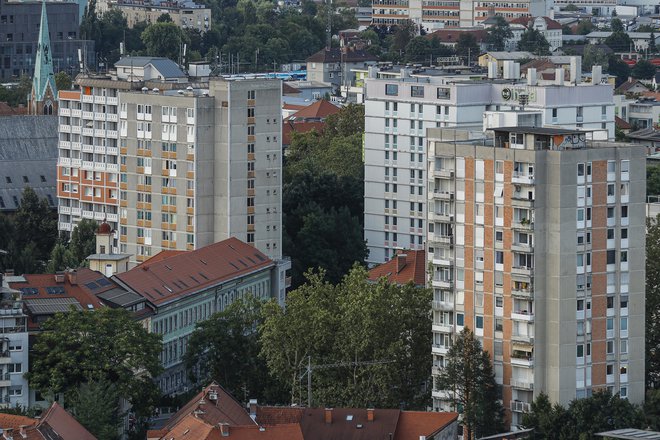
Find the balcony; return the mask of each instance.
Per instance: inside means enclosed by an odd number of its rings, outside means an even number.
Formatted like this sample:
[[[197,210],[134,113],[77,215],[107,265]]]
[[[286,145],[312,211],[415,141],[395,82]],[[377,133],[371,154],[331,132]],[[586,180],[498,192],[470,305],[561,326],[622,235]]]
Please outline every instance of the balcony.
[[[12,362],[10,354],[10,353],[7,349],[7,351],[0,352],[0,364],[8,364]]]
[[[529,231],[534,229],[534,223],[527,220],[521,221],[523,220],[519,221],[516,221],[512,222],[512,228],[515,229],[519,229]]]
[[[517,401],[516,402],[515,400],[510,402],[510,407],[511,411],[517,412],[521,412],[526,413],[531,411],[531,404],[527,402]]]
[[[515,311],[511,313],[511,319],[520,321],[533,322],[534,320],[534,314],[523,310],[521,311]]]
[[[533,390],[533,383],[525,381],[515,380],[512,379],[510,385],[515,388],[527,390]],[[524,402],[519,402],[522,403]]]
[[[63,157],[59,157],[58,160],[58,164],[64,166],[70,166],[71,164],[71,158]]]
[[[520,184],[533,185],[534,183],[534,175],[530,175],[514,171],[511,181],[514,184]]]
[[[447,355],[449,351],[449,347],[440,345],[438,344],[433,344],[432,347],[432,352],[433,354],[442,355]]]
[[[443,222],[449,223],[454,221],[454,215],[450,214],[434,212],[429,212],[429,219],[430,221]]]
[[[61,204],[58,208],[59,213],[64,214],[71,214],[71,207],[67,206],[62,206]]]
[[[429,234],[429,240],[435,243],[449,245],[453,244],[453,236],[442,235],[436,234]]]
[[[453,326],[449,324],[436,322],[433,322],[432,327],[432,331],[434,332],[447,333],[451,333],[453,330]]]
[[[438,189],[434,189],[433,194],[433,198],[439,200],[453,200],[454,198],[454,192],[450,191],[443,191]]]
[[[433,310],[440,311],[453,311],[454,307],[453,303],[445,301],[432,301],[432,306]]]
[[[527,195],[520,193],[513,193],[511,201],[513,207],[528,208],[534,208],[534,199],[529,199]]]
[[[534,343],[534,337],[527,334],[514,334],[510,337],[512,341],[523,345],[524,346],[528,346],[532,347]]]
[[[527,289],[520,289],[512,288],[511,293],[512,296],[522,298],[529,299],[534,297],[533,291],[534,290],[529,288]]]
[[[434,399],[445,400],[451,400],[453,399],[451,391],[447,390],[432,390],[432,396]]]
[[[533,367],[533,358],[532,356],[526,357],[514,357],[514,355],[512,355],[510,359],[510,362],[512,366],[517,366],[531,368]]]
[[[0,387],[7,387],[11,386],[11,378],[10,373],[6,373],[2,375],[0,375]]]
[[[511,248],[512,251],[523,252],[529,253],[533,252],[533,247],[528,243],[512,243]]]
[[[434,177],[445,178],[453,178],[454,176],[454,170],[444,169],[446,168],[440,168],[442,169],[437,169],[433,171],[433,175]]]
[[[512,275],[514,275],[526,277],[531,277],[533,274],[533,269],[532,267],[520,266],[515,266],[517,267],[512,267],[511,272]]]
[[[435,287],[439,288],[450,289],[452,286],[452,282],[451,280],[441,279],[437,278],[439,279],[434,278],[432,281],[432,286]]]

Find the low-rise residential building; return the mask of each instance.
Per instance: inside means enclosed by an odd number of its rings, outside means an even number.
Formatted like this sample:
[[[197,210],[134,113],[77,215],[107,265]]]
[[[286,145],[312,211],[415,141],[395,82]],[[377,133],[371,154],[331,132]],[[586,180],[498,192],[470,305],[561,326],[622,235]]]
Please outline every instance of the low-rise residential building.
[[[442,413],[436,412],[406,411],[395,409],[333,408],[279,407],[260,406],[256,400],[251,400],[244,406],[218,384],[212,383],[195,396],[166,422],[164,428],[147,431],[147,440],[164,440],[181,437],[185,431],[200,440],[233,437],[246,440],[260,439],[279,440],[381,440],[385,438],[392,440],[457,440],[458,414],[451,412]]]
[[[103,0],[97,3],[97,13],[102,14],[110,10],[116,10],[120,11],[127,21],[128,27],[132,28],[138,23],[156,23],[161,15],[165,14],[169,15],[173,22],[183,29],[193,29],[198,30],[203,33],[207,31],[211,28],[211,23],[212,13],[211,9],[202,4],[196,3],[190,0]]]
[[[643,52],[648,49],[652,36],[654,39],[656,44],[660,44],[660,35],[656,35],[651,32],[626,32],[632,41],[633,47],[631,48],[617,48],[617,51],[622,52],[627,52],[632,49],[636,52]],[[612,35],[612,31],[595,31],[586,35],[587,41],[591,44],[599,44],[604,43],[607,38]]]
[[[214,313],[222,311],[237,299],[250,296],[265,300],[275,299],[284,304],[287,279],[285,271],[290,267],[275,262],[250,245],[235,238],[228,239],[193,251],[179,253],[162,259],[157,256],[126,272],[113,275],[112,280],[125,290],[142,296],[154,313],[143,320],[150,331],[162,335],[163,349],[160,360],[165,370],[157,380],[163,392],[170,394],[186,391],[191,386],[183,362],[189,339],[197,323],[206,320]]]
[[[285,148],[291,143],[291,139],[294,133],[305,133],[313,130],[320,134],[324,130],[326,118],[331,115],[339,112],[340,108],[326,100],[320,100],[301,109],[283,120],[282,137],[283,148]]]
[[[523,33],[533,29],[541,33],[546,39],[550,45],[550,51],[554,51],[563,46],[562,33],[562,25],[558,22],[548,17],[543,16],[539,17],[520,17],[510,21],[511,30],[513,35],[512,38],[506,40],[505,45],[506,50],[517,50]]]
[[[2,432],[2,439],[53,440],[97,440],[94,436],[57,402],[53,402],[39,417],[30,417],[0,413],[0,432]]]
[[[411,283],[419,287],[425,287],[427,278],[426,267],[426,250],[407,250],[399,250],[391,260],[376,266],[369,270],[368,277],[371,281],[377,281],[382,278],[386,278],[388,282],[403,285]]]
[[[355,75],[352,69],[364,68],[377,63],[378,57],[364,50],[347,47],[341,48],[325,48],[307,58],[307,81],[329,83],[336,89],[348,87],[354,82]]]

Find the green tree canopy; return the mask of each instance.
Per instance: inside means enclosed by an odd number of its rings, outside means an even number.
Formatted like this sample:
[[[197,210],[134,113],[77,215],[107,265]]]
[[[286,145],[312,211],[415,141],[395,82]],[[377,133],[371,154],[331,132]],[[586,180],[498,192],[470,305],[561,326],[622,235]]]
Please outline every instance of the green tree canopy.
[[[628,80],[631,73],[631,70],[629,65],[619,58],[615,56],[610,56],[608,63],[607,72],[612,75],[616,76],[616,82],[617,86]]]
[[[614,31],[610,36],[605,39],[605,44],[611,48],[615,52],[622,52],[631,50],[633,48],[632,41],[630,37],[626,32],[622,31]]]
[[[281,403],[286,401],[286,391],[282,395],[282,390],[274,379],[270,376],[264,359],[260,357],[261,343],[256,327],[261,323],[261,301],[252,297],[233,302],[226,310],[215,314],[205,321],[198,323],[189,341],[184,360],[192,382],[205,384],[214,379],[235,396],[246,396],[273,403]]]
[[[487,41],[490,46],[490,49],[494,51],[503,51],[507,40],[514,37],[509,24],[504,17],[497,15],[496,18],[496,23],[489,28],[488,31]]]
[[[480,342],[469,328],[465,327],[457,336],[446,357],[446,365],[441,371],[438,381],[438,388],[449,391],[452,406],[455,411],[462,407],[462,423],[467,433],[463,437],[469,439],[488,436],[496,433],[503,432],[503,409],[500,403],[494,374],[488,352],[483,350]]]
[[[431,344],[430,290],[415,287],[411,284],[401,286],[388,283],[384,280],[374,283],[368,281],[365,269],[356,266],[339,284],[333,285],[324,279],[323,273],[308,274],[308,282],[288,294],[285,309],[273,302],[264,305],[264,321],[260,328],[262,351],[271,374],[290,386],[292,403],[307,403],[307,392],[304,374],[309,360],[314,365],[340,364],[335,367],[312,369],[313,400],[312,405],[359,407],[412,408],[425,408],[429,401],[429,394],[420,387],[428,382],[431,362],[427,347]],[[377,364],[360,364],[368,361],[385,361]]]
[[[84,262],[88,256],[95,253],[96,249],[96,239],[95,235],[98,225],[96,221],[89,219],[82,219],[74,228],[71,234],[71,239],[69,243],[69,248],[72,254],[75,258],[78,266],[79,265]]]
[[[571,3],[564,8],[565,11],[569,11],[574,12],[579,10],[579,8],[575,5]]]
[[[466,66],[477,60],[480,50],[476,38],[473,34],[469,34],[464,32],[460,34],[460,35],[456,45],[456,54],[466,59]]]
[[[607,54],[603,48],[593,45],[585,45],[582,61],[582,68],[587,71],[591,71],[593,66],[598,65],[605,67],[607,67],[608,62],[609,58]]]
[[[61,71],[56,74],[55,73],[55,78],[56,88],[59,90],[70,90],[72,87],[72,80],[70,76],[64,71]]]
[[[542,33],[534,28],[531,28],[524,32],[523,32],[518,43],[518,50],[530,52],[536,55],[550,55],[550,44]]]
[[[15,215],[15,241],[16,250],[21,250],[30,243],[34,243],[35,259],[45,263],[48,258],[57,238],[57,217],[55,212],[45,198],[40,198],[32,188],[26,187],[23,191],[19,208]]]
[[[173,60],[178,60],[181,54],[181,45],[190,42],[187,34],[180,29],[182,28],[171,22],[159,22],[149,25],[142,34],[141,38],[145,46],[148,55],[153,56],[167,57]]]
[[[161,349],[160,335],[148,332],[141,324],[135,321],[129,312],[123,309],[104,308],[91,312],[74,310],[64,313],[59,313],[44,323],[33,347],[30,373],[25,374],[30,386],[47,395],[54,395],[62,393],[72,400],[84,384],[95,382],[115,384],[119,396],[129,400],[138,418],[150,417],[155,401],[159,393],[153,380],[161,371],[159,356]]]
[[[115,440],[119,438],[118,431],[121,423],[119,409],[119,394],[117,390],[117,386],[103,379],[99,381],[93,380],[87,383],[83,383],[79,388],[73,391],[72,396],[72,401],[69,402],[71,411],[75,418],[79,422],[91,433],[99,440]]]
[[[646,328],[646,388],[660,389],[660,218],[647,219],[646,252],[646,318],[645,322]],[[658,167],[653,167],[655,180],[648,183],[658,185]]]
[[[655,75],[656,71],[656,67],[650,61],[646,60],[639,60],[633,67],[631,72],[633,77],[639,79],[652,79]]]
[[[577,34],[580,35],[586,35],[590,33],[594,30],[593,23],[589,20],[582,20],[578,22],[577,30]]]

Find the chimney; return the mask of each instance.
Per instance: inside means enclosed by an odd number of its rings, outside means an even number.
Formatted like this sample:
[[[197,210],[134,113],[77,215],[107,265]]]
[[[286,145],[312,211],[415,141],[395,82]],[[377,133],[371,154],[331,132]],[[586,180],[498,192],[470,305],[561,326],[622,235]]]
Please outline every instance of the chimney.
[[[228,423],[220,423],[219,425],[222,437],[228,437],[230,434],[230,428]]]
[[[497,62],[492,61],[488,63],[488,78],[491,79],[496,79],[498,75],[497,74],[498,71]]]
[[[55,282],[58,283],[64,283],[65,279],[65,277],[64,272],[57,272],[55,275]]]
[[[406,264],[407,254],[403,253],[398,253],[396,256],[396,271],[397,275],[399,273],[405,268]]]
[[[249,408],[249,413],[250,417],[254,420],[256,418],[257,412],[257,399],[250,399],[249,402],[248,406]]]
[[[372,408],[368,408],[367,411],[367,421],[369,422],[373,422],[374,420],[374,409]]]
[[[529,68],[527,71],[527,81],[529,86],[536,86],[538,82],[537,73],[536,68]]]
[[[332,422],[332,415],[333,409],[331,408],[325,408],[324,414],[325,416],[325,423],[327,424],[331,424]]]
[[[570,58],[570,82],[576,85],[580,83],[581,81],[582,74],[581,57],[574,56]]]
[[[68,280],[71,285],[77,285],[77,273],[75,270],[71,270],[67,272],[67,276]]]
[[[564,83],[564,69],[562,68],[556,68],[555,71],[555,85],[563,85]]]
[[[592,85],[598,85],[601,83],[602,79],[602,66],[598,65],[594,65],[592,68]]]

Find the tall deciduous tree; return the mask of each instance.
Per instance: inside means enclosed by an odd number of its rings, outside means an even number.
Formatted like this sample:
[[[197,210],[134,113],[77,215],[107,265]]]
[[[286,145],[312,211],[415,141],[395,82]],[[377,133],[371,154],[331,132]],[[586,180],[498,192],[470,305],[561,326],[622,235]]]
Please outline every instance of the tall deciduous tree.
[[[75,418],[79,422],[91,433],[99,440],[115,440],[119,438],[120,417],[119,406],[119,396],[116,385],[103,380],[99,381],[92,381],[82,384],[79,389],[75,390],[72,394],[72,400],[70,403],[71,411]]]
[[[56,88],[59,90],[70,90],[72,86],[72,80],[70,76],[64,71],[61,71],[56,74],[55,73],[55,78]]]
[[[498,15],[496,18],[496,23],[489,28],[488,31],[487,41],[490,45],[490,49],[496,51],[500,51],[504,50],[505,46],[507,40],[513,37],[513,33],[512,32],[509,24],[504,17]]]
[[[460,34],[458,41],[456,45],[456,54],[466,59],[466,65],[470,65],[472,62],[478,58],[480,49],[475,36],[464,32]]]
[[[71,239],[69,243],[69,249],[76,260],[76,264],[79,265],[84,262],[87,257],[95,252],[96,248],[95,233],[98,227],[96,221],[89,219],[82,219],[75,227],[71,234]]]
[[[457,336],[454,343],[447,354],[445,367],[441,371],[438,386],[449,393],[454,410],[463,409],[463,416],[462,423],[466,432],[463,438],[470,439],[482,437],[502,432],[503,424],[503,409],[499,401],[496,383],[489,355],[482,348],[481,344],[470,329],[466,327]]]
[[[147,54],[151,56],[167,57],[173,60],[178,60],[180,55],[182,55],[182,45],[190,42],[187,34],[180,29],[182,28],[171,22],[157,22],[150,25],[145,29],[141,36],[142,41],[146,48]]]
[[[160,335],[150,333],[124,309],[103,308],[92,312],[72,310],[65,313],[59,313],[44,323],[33,349],[31,371],[25,375],[31,386],[45,394],[55,395],[61,393],[72,399],[81,386],[96,381],[115,384],[119,396],[129,400],[138,418],[149,417],[159,393],[152,379],[161,372],[159,357],[161,350]]]
[[[656,67],[650,62],[646,60],[640,60],[633,66],[632,71],[632,77],[639,79],[652,79],[655,75],[656,71]]]
[[[277,403],[287,400],[281,396],[281,389],[276,380],[269,375],[265,362],[259,355],[261,348],[257,327],[261,321],[261,300],[250,297],[232,303],[226,310],[215,314],[209,319],[198,324],[189,341],[184,360],[191,379],[196,383],[207,383],[214,379],[235,396],[242,396]]]
[[[646,327],[645,331],[646,337],[646,387],[649,389],[660,389],[660,218],[647,219],[646,252],[646,318],[645,323]]]
[[[524,32],[523,32],[518,43],[518,50],[530,52],[536,55],[548,55],[550,52],[550,44],[542,33],[534,28],[531,28]]]
[[[313,365],[312,374],[313,405],[360,406],[423,408],[428,404],[428,389],[423,388],[429,379],[431,360],[426,352],[431,341],[429,308],[431,299],[431,291],[410,285],[402,286],[390,284],[383,280],[377,283],[368,282],[364,268],[356,267],[337,286],[324,280],[323,272],[308,275],[308,282],[289,294],[285,309],[272,302],[264,307],[264,322],[261,327],[262,351],[271,373],[290,386],[292,403],[307,403],[305,372],[309,361]]]
[[[37,260],[46,261],[57,239],[57,220],[55,212],[50,206],[47,200],[38,196],[32,188],[26,187],[23,191],[19,208],[16,213],[15,221],[16,229],[16,245],[18,252],[30,243],[34,244],[35,256]]]

